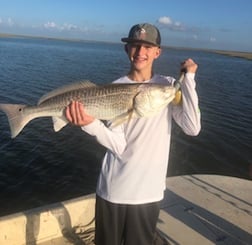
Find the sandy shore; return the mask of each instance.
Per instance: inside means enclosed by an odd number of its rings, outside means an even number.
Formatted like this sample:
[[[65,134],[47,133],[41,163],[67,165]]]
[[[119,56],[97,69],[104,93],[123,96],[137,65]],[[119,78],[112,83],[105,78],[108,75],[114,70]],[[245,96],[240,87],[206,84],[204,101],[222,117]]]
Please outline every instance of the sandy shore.
[[[220,54],[226,55],[234,57],[244,58],[250,60],[252,60],[252,53],[250,52],[246,52],[230,51],[220,51],[214,50],[213,52]]]

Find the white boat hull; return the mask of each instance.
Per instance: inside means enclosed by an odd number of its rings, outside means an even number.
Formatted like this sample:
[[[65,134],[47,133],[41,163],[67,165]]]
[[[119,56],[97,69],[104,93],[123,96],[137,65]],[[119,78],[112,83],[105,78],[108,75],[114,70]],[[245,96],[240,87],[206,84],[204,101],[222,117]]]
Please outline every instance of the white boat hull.
[[[252,245],[252,181],[232,177],[211,175],[189,175],[187,176],[171,177],[167,178],[167,187],[160,214],[158,224],[158,229],[163,236],[170,244],[193,245],[223,244],[244,245]],[[48,245],[93,244],[94,232],[95,194],[90,195],[18,213],[11,215],[0,217],[0,245]]]

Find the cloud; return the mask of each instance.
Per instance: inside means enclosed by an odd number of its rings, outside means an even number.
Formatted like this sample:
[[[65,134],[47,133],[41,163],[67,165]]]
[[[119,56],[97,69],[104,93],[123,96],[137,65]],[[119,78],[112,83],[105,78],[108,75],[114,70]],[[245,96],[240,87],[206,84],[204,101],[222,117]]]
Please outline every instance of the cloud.
[[[63,36],[72,37],[70,36],[77,37],[84,37],[85,35],[92,36],[100,36],[104,35],[104,25],[99,25],[92,25],[91,29],[88,25],[83,25],[79,26],[75,24],[66,22],[61,23],[54,20],[49,20],[44,22],[38,23],[33,23],[29,25],[20,23],[16,21],[12,18],[4,18],[0,17],[0,25],[1,29],[0,31],[5,32],[12,32],[16,34],[20,34],[18,33],[29,35],[43,35],[48,36],[46,35],[60,36],[65,37]]]
[[[184,31],[186,29],[185,26],[182,25],[181,22],[177,21],[173,21],[171,17],[165,16],[160,17],[157,21],[158,23],[158,24],[171,30],[176,31]]]
[[[7,19],[7,23],[9,26],[13,26],[14,25],[14,21],[10,18]]]
[[[60,24],[62,25],[57,24],[53,21],[49,21],[44,24],[43,23],[43,28],[48,30],[61,31],[76,31],[82,32],[87,29],[84,28],[81,28],[76,25],[68,23]]]
[[[57,26],[55,22],[48,22],[43,25],[45,29],[55,29],[56,28],[57,30]]]
[[[5,26],[12,27],[17,24],[13,21],[13,19],[9,17],[10,18],[4,19],[0,18],[0,24]]]
[[[65,23],[59,28],[62,30],[73,31],[77,30],[77,31],[81,29],[76,26],[77,25]]]
[[[210,37],[210,42],[216,42],[216,38],[214,37]]]
[[[158,23],[166,25],[171,25],[172,23],[172,21],[170,17],[164,16],[162,18],[161,16],[158,20]]]

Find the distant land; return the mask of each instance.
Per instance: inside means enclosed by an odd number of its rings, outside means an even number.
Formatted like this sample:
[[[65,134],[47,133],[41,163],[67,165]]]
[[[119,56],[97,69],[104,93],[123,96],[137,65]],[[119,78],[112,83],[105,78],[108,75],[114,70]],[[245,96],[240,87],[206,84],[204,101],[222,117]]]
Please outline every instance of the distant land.
[[[213,52],[220,54],[226,55],[234,57],[244,58],[250,60],[252,60],[252,54],[251,52],[247,52],[231,51],[217,50],[213,50]]]
[[[233,57],[242,58],[250,60],[252,60],[252,52],[231,51],[225,50],[204,49],[199,48],[199,49],[194,48],[178,47],[172,47],[171,46],[167,47],[167,48],[183,50],[183,49],[188,50],[200,50],[208,52],[213,52],[218,54],[225,55]],[[94,42],[109,43],[107,42],[97,41],[93,40],[75,39],[48,37],[37,36],[19,35],[3,33],[0,33],[0,38],[31,38],[38,39],[57,40],[67,41],[86,42]]]

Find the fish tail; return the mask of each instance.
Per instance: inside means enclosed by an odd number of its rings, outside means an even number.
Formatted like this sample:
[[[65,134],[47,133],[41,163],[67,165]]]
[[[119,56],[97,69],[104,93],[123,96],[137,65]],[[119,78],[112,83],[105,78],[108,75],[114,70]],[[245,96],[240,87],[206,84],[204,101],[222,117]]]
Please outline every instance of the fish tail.
[[[23,111],[23,110],[26,106],[27,105],[13,104],[0,104],[0,110],[1,110],[6,113],[6,114],[8,118],[11,134],[11,138],[15,138],[22,130],[28,122],[32,119],[30,116],[26,116]]]

